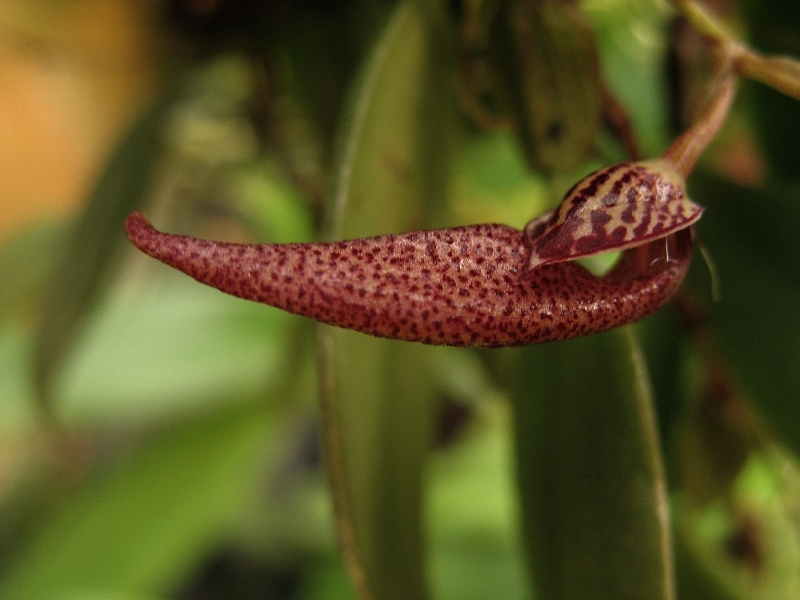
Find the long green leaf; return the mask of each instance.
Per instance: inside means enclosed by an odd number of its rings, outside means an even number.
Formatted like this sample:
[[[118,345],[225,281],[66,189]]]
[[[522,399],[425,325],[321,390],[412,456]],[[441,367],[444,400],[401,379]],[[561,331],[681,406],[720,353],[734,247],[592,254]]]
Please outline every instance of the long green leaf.
[[[552,344],[521,349],[513,396],[516,412],[519,481],[525,532],[536,596],[539,600],[673,600],[674,590],[665,481],[646,370],[640,350],[629,329]]]
[[[321,326],[319,333],[320,361],[326,459],[337,511],[340,538],[351,575],[362,598],[425,598],[426,594],[421,508],[423,462],[429,443],[433,388],[428,372],[432,348],[373,338],[356,333]],[[447,77],[440,72],[440,54],[433,49],[428,16],[419,4],[407,1],[399,5],[369,59],[352,102],[334,190],[329,208],[330,237],[344,239],[420,228],[430,207],[443,197],[447,165],[443,144],[443,110]]]
[[[43,402],[47,404],[50,400],[52,381],[71,344],[88,307],[98,294],[104,277],[108,272],[117,247],[126,241],[122,225],[127,214],[141,207],[149,184],[151,171],[158,156],[162,123],[175,97],[173,91],[164,95],[136,124],[115,152],[91,194],[87,204],[66,240],[52,277],[44,302],[44,318],[37,337],[34,366],[36,384]]]
[[[91,481],[59,506],[24,547],[18,549],[0,584],[0,597],[9,600],[49,600],[89,591],[128,593],[155,593],[166,590],[180,582],[207,551],[210,542],[224,533],[250,501],[258,462],[263,456],[264,438],[277,421],[270,410],[260,404],[234,408],[202,418],[161,434],[126,461]]]

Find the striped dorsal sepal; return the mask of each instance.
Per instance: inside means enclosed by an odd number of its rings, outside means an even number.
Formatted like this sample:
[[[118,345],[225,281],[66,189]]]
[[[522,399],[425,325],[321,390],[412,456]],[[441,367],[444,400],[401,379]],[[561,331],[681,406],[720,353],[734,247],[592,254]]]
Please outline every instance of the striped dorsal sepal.
[[[628,249],[663,237],[690,226],[700,218],[704,209],[688,198],[683,177],[665,159],[641,162],[626,162],[604,168],[584,178],[568,191],[558,208],[531,221],[524,227],[531,244],[530,270],[545,265],[613,251]]]

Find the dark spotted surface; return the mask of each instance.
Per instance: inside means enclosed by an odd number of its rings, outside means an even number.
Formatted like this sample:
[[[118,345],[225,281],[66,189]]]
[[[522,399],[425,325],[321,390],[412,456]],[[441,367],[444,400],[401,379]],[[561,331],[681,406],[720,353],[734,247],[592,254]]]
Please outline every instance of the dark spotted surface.
[[[640,319],[656,311],[678,287],[688,266],[692,239],[688,230],[626,252],[617,267],[606,278],[597,278],[576,263],[564,262],[527,271],[531,244],[524,233],[503,225],[483,225],[327,243],[271,245],[231,244],[160,233],[138,212],[126,221],[127,235],[140,250],[206,284],[238,297],[267,304],[323,322],[377,336],[433,344],[488,347],[509,346],[565,339],[608,330]]]
[[[568,260],[600,253],[630,248],[662,237],[690,226],[701,217],[703,209],[686,197],[684,180],[669,162],[662,160],[616,164],[593,173],[580,181],[568,191],[558,208],[530,222],[524,230],[533,243],[529,268],[533,269],[545,264]]]

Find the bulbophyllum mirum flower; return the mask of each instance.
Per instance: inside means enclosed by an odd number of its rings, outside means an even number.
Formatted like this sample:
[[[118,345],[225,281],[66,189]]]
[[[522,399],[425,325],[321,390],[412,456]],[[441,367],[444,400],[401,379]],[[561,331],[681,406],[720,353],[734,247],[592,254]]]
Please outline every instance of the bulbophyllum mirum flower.
[[[467,347],[500,347],[559,340],[610,330],[636,321],[655,312],[680,287],[692,254],[691,226],[701,215],[703,209],[688,199],[683,181],[726,116],[734,91],[733,73],[725,72],[702,119],[674,142],[659,160],[611,166],[587,177],[570,189],[558,209],[531,221],[523,232],[497,223],[335,242],[302,244],[231,244],[162,233],[153,228],[142,213],[131,214],[125,223],[128,236],[140,250],[208,285],[235,296],[271,305],[321,322],[386,338]],[[596,277],[572,259],[615,250],[625,250],[618,263],[605,277]]]
[[[609,330],[638,320],[656,311],[681,284],[691,257],[691,236],[689,228],[626,251],[614,269],[604,277],[597,277],[575,262],[564,262],[528,269],[532,245],[525,233],[503,225],[481,225],[326,243],[298,244],[231,244],[162,233],[153,228],[140,212],[128,217],[126,227],[129,238],[140,250],[208,285],[235,296],[271,305],[321,322],[387,338],[457,346],[498,347],[566,339]]]

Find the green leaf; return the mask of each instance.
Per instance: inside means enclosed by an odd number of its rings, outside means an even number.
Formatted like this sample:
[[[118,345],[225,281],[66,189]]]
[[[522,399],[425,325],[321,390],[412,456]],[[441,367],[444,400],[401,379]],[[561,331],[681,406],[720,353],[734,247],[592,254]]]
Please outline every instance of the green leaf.
[[[486,393],[486,382],[482,382],[484,371],[476,354],[459,352],[453,348],[451,355],[472,358],[463,365],[472,369],[466,374],[450,361],[447,369],[455,367],[453,375],[459,377],[461,386],[470,386],[464,393],[452,397],[481,394],[472,422],[453,443],[433,456],[428,470],[429,480],[426,511],[431,543],[431,579],[436,600],[472,600],[519,599],[531,597],[521,541],[519,512],[514,474],[514,453],[510,404],[497,392]]]
[[[422,465],[429,445],[434,391],[429,372],[433,348],[373,338],[357,333],[321,326],[319,335],[325,451],[345,558],[359,593],[365,598],[425,598],[423,534],[421,524]],[[416,2],[404,2],[398,7],[368,60],[352,100],[328,216],[330,237],[344,239],[420,228],[433,207],[444,200],[448,164],[445,145],[449,81],[439,62],[445,53],[436,48],[429,14]]]
[[[12,318],[20,316],[27,317],[38,308],[38,301],[52,271],[58,245],[63,236],[63,225],[47,223],[38,225],[16,236],[0,247],[0,281],[4,282],[0,288],[0,321],[3,325]]]
[[[9,600],[47,600],[75,596],[82,592],[157,593],[177,584],[205,554],[210,544],[227,530],[250,499],[259,459],[263,457],[264,439],[276,422],[273,413],[260,404],[237,407],[199,419],[158,435],[128,460],[89,481],[42,523],[39,532],[17,551],[0,584],[0,597]]]
[[[525,535],[537,599],[652,600],[674,598],[666,488],[647,375],[642,356],[630,328],[564,342],[524,348],[518,352],[517,374],[513,389],[517,429],[518,471]]]
[[[52,381],[71,344],[88,307],[98,295],[104,278],[108,274],[115,251],[125,240],[123,225],[126,216],[141,206],[147,191],[151,173],[158,155],[162,123],[174,99],[174,90],[162,97],[136,124],[117,149],[88,199],[88,203],[67,238],[53,274],[44,302],[44,318],[38,334],[34,362],[35,380],[43,402],[49,402]]]
[[[257,397],[287,375],[290,368],[289,340],[295,318],[283,312],[221,294],[159,264],[154,264],[136,294],[114,294],[95,311],[85,332],[77,342],[60,385],[54,387],[60,400],[56,413],[62,422],[88,424],[123,422],[128,426],[156,422],[227,404],[236,399]],[[276,396],[273,401],[278,405],[282,399]]]

